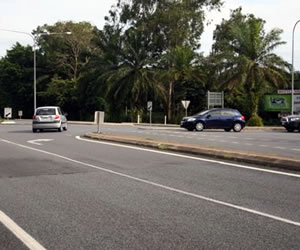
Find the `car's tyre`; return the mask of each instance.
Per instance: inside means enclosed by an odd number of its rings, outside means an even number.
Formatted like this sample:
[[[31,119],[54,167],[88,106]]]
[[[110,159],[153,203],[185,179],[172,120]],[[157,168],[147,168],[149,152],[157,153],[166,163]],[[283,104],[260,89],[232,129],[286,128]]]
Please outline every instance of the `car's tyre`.
[[[234,133],[235,132],[240,132],[242,129],[242,125],[239,123],[235,123],[233,126]]]
[[[294,129],[287,129],[288,132],[294,132]]]
[[[58,132],[62,132],[62,127],[61,125],[58,129]]]
[[[224,129],[226,132],[230,132],[232,130],[230,128],[226,128]]]
[[[68,127],[67,122],[63,128],[64,131],[67,131],[67,125]]]
[[[198,122],[195,126],[195,129],[198,131],[203,131],[204,127],[204,124],[202,122]]]
[[[38,132],[36,131],[38,130],[33,128],[32,131],[34,133]]]

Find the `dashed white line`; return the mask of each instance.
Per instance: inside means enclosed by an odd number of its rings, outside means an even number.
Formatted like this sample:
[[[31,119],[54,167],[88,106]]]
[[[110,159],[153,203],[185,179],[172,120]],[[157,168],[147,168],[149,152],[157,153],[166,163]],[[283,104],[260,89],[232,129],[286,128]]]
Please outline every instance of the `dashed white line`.
[[[266,145],[258,145],[261,147],[269,147]]]
[[[285,150],[287,148],[285,147],[284,147],[277,146],[273,148]]]

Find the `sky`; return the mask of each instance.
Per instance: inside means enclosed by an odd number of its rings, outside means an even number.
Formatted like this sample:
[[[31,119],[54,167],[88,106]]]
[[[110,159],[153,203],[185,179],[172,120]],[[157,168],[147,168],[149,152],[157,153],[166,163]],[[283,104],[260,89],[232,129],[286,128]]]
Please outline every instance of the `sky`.
[[[46,24],[51,25],[59,21],[75,21],[73,22],[87,21],[101,29],[104,24],[104,18],[108,13],[112,5],[116,4],[117,0],[53,0],[49,1],[43,0],[0,0],[0,57],[5,56],[6,50],[10,49],[17,41],[23,45],[32,44],[32,37],[23,34],[1,31],[1,29],[15,30],[30,33],[39,26]],[[228,19],[230,15],[230,10],[235,9],[241,6],[244,14],[252,14],[266,20],[265,29],[267,33],[273,28],[279,28],[283,30],[282,36],[282,40],[288,42],[274,51],[289,63],[292,63],[292,39],[293,27],[300,18],[300,0],[224,0],[224,4],[220,11],[207,12],[207,18],[212,21],[206,27],[201,39],[201,49],[206,56],[210,51],[213,42],[212,36],[215,25],[220,23],[222,19]],[[300,23],[295,27],[294,40],[294,60],[295,70],[300,70]]]

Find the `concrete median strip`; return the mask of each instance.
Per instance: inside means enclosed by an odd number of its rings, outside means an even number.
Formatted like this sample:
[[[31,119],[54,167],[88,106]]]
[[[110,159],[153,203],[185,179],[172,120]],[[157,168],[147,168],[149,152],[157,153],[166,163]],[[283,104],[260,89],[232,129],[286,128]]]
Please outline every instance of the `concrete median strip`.
[[[86,133],[84,136],[91,139],[107,141],[111,142],[128,144],[146,147],[154,148],[160,150],[165,150],[184,153],[196,155],[216,158],[226,160],[235,161],[264,166],[280,168],[284,169],[300,171],[300,158],[294,158],[274,155],[258,154],[260,153],[248,152],[236,151],[224,149],[209,147],[205,147],[197,145],[183,144],[157,140],[148,138],[129,136],[118,135],[106,133]]]

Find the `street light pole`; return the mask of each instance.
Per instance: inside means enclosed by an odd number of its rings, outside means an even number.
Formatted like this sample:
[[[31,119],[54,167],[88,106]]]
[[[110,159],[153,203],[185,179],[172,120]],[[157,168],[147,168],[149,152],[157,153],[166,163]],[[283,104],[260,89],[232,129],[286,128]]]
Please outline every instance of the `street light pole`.
[[[34,93],[34,109],[33,111],[34,113],[37,107],[37,101],[36,94],[37,96],[36,89],[36,54],[37,38],[40,36],[57,35],[62,35],[66,34],[69,35],[73,33],[71,32],[53,33],[47,33],[49,32],[41,33],[36,35],[32,35],[32,34],[27,32],[19,31],[4,29],[0,29],[0,31],[4,31],[23,34],[29,35],[32,38],[33,42],[33,47],[34,61],[33,65],[34,71],[34,87],[33,85]]]
[[[300,21],[299,19],[295,24],[293,28],[292,37],[292,83],[291,94],[292,102],[291,113],[293,116],[294,112],[294,35],[296,26]]]

